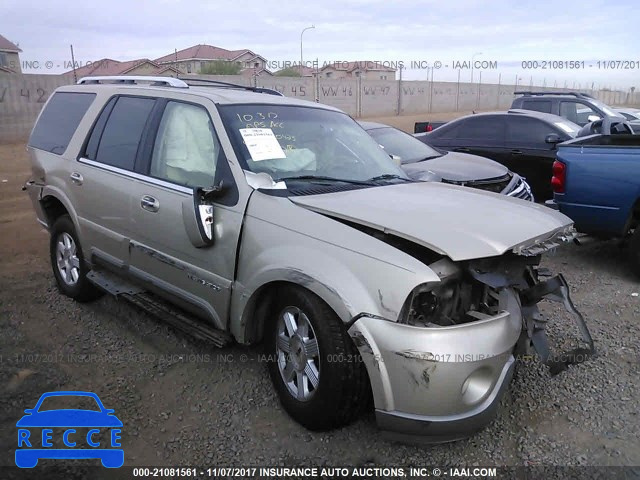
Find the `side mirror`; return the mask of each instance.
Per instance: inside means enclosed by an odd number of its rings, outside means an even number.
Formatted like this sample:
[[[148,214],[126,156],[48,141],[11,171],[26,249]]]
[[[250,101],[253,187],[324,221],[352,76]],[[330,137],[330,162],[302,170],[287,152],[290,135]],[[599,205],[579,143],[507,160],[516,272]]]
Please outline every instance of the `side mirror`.
[[[26,409],[25,408],[24,413],[29,414],[30,414],[34,413],[34,409]]]
[[[601,120],[601,117],[597,115],[593,114],[592,114],[587,117],[587,121],[590,122],[588,123],[596,121]]]
[[[554,145],[561,142],[562,141],[558,135],[554,133],[555,134],[550,134],[546,136],[545,141],[545,143]]]
[[[393,160],[396,165],[401,166],[402,164],[402,157],[393,154],[389,154],[389,157]]]
[[[219,184],[208,188],[198,187],[194,188],[192,198],[186,198],[182,204],[182,213],[185,229],[190,240],[195,247],[200,248],[208,247],[214,244],[215,240],[214,221],[214,211],[213,200],[223,194],[226,189],[222,181]]]

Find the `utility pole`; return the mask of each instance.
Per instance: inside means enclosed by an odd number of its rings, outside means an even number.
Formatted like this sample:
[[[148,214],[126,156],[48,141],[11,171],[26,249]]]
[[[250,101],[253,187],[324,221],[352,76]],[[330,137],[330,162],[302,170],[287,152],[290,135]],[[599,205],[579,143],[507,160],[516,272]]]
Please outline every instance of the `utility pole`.
[[[474,58],[479,55],[482,55],[482,52],[477,52],[472,55],[471,66],[471,83],[473,84],[474,65]]]
[[[74,56],[73,45],[70,45],[71,55],[73,67],[74,84],[75,83],[77,83],[77,78],[75,61]]]
[[[302,77],[303,61],[303,35],[305,31],[311,29],[315,29],[315,24],[310,26],[303,29],[300,35],[300,73]]]

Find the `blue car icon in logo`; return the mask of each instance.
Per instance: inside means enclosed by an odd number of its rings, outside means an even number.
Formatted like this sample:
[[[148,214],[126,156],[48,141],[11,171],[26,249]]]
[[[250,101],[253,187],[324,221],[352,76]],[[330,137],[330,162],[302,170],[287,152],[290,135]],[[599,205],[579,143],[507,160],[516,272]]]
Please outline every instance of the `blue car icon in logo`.
[[[18,447],[15,452],[15,461],[17,466],[23,468],[34,468],[40,459],[100,459],[103,466],[109,468],[118,468],[124,464],[124,453],[120,443],[122,422],[113,414],[114,410],[105,408],[97,395],[91,392],[73,391],[61,391],[59,392],[49,392],[42,395],[34,408],[25,410],[26,415],[17,422],[18,432]],[[49,409],[42,405],[74,403],[83,403],[83,408],[70,409],[64,408]],[[88,404],[93,408],[84,408],[84,404]]]

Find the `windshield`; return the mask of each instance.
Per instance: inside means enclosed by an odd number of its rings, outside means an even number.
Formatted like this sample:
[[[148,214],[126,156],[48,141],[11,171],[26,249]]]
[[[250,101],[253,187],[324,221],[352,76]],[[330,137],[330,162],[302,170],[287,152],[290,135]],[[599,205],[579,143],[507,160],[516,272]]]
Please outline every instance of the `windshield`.
[[[572,137],[576,137],[581,127],[574,123],[567,121],[556,121],[558,122],[554,122],[554,125],[558,127],[568,134]]]
[[[640,112],[628,111],[619,111],[618,109],[618,115],[621,115],[626,118],[626,120],[632,121],[639,120],[640,118]]]
[[[321,177],[351,181],[364,181],[380,176],[407,179],[406,175],[365,131],[352,119],[344,113],[317,108],[291,106],[251,104],[221,106],[220,111],[243,168],[255,173],[268,173],[275,181],[298,177]]]
[[[367,131],[384,150],[388,154],[397,155],[400,159],[402,164],[414,163],[429,158],[440,157],[443,154],[412,136],[406,133],[391,127],[386,127],[382,128],[375,128]]]

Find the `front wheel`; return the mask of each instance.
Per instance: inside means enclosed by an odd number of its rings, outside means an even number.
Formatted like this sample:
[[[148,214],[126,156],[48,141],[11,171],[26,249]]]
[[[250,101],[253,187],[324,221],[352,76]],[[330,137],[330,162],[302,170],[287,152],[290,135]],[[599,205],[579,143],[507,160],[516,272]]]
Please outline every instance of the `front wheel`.
[[[86,278],[89,268],[85,260],[72,219],[67,215],[63,215],[55,221],[51,230],[50,247],[50,255],[52,267],[58,288],[62,293],[80,302],[88,302],[101,296],[102,292]]]
[[[299,287],[287,287],[278,291],[274,307],[269,316],[265,331],[265,347],[269,364],[269,373],[284,409],[298,422],[310,430],[327,430],[345,425],[354,420],[368,403],[370,391],[367,373],[356,348],[337,315],[321,299]]]

